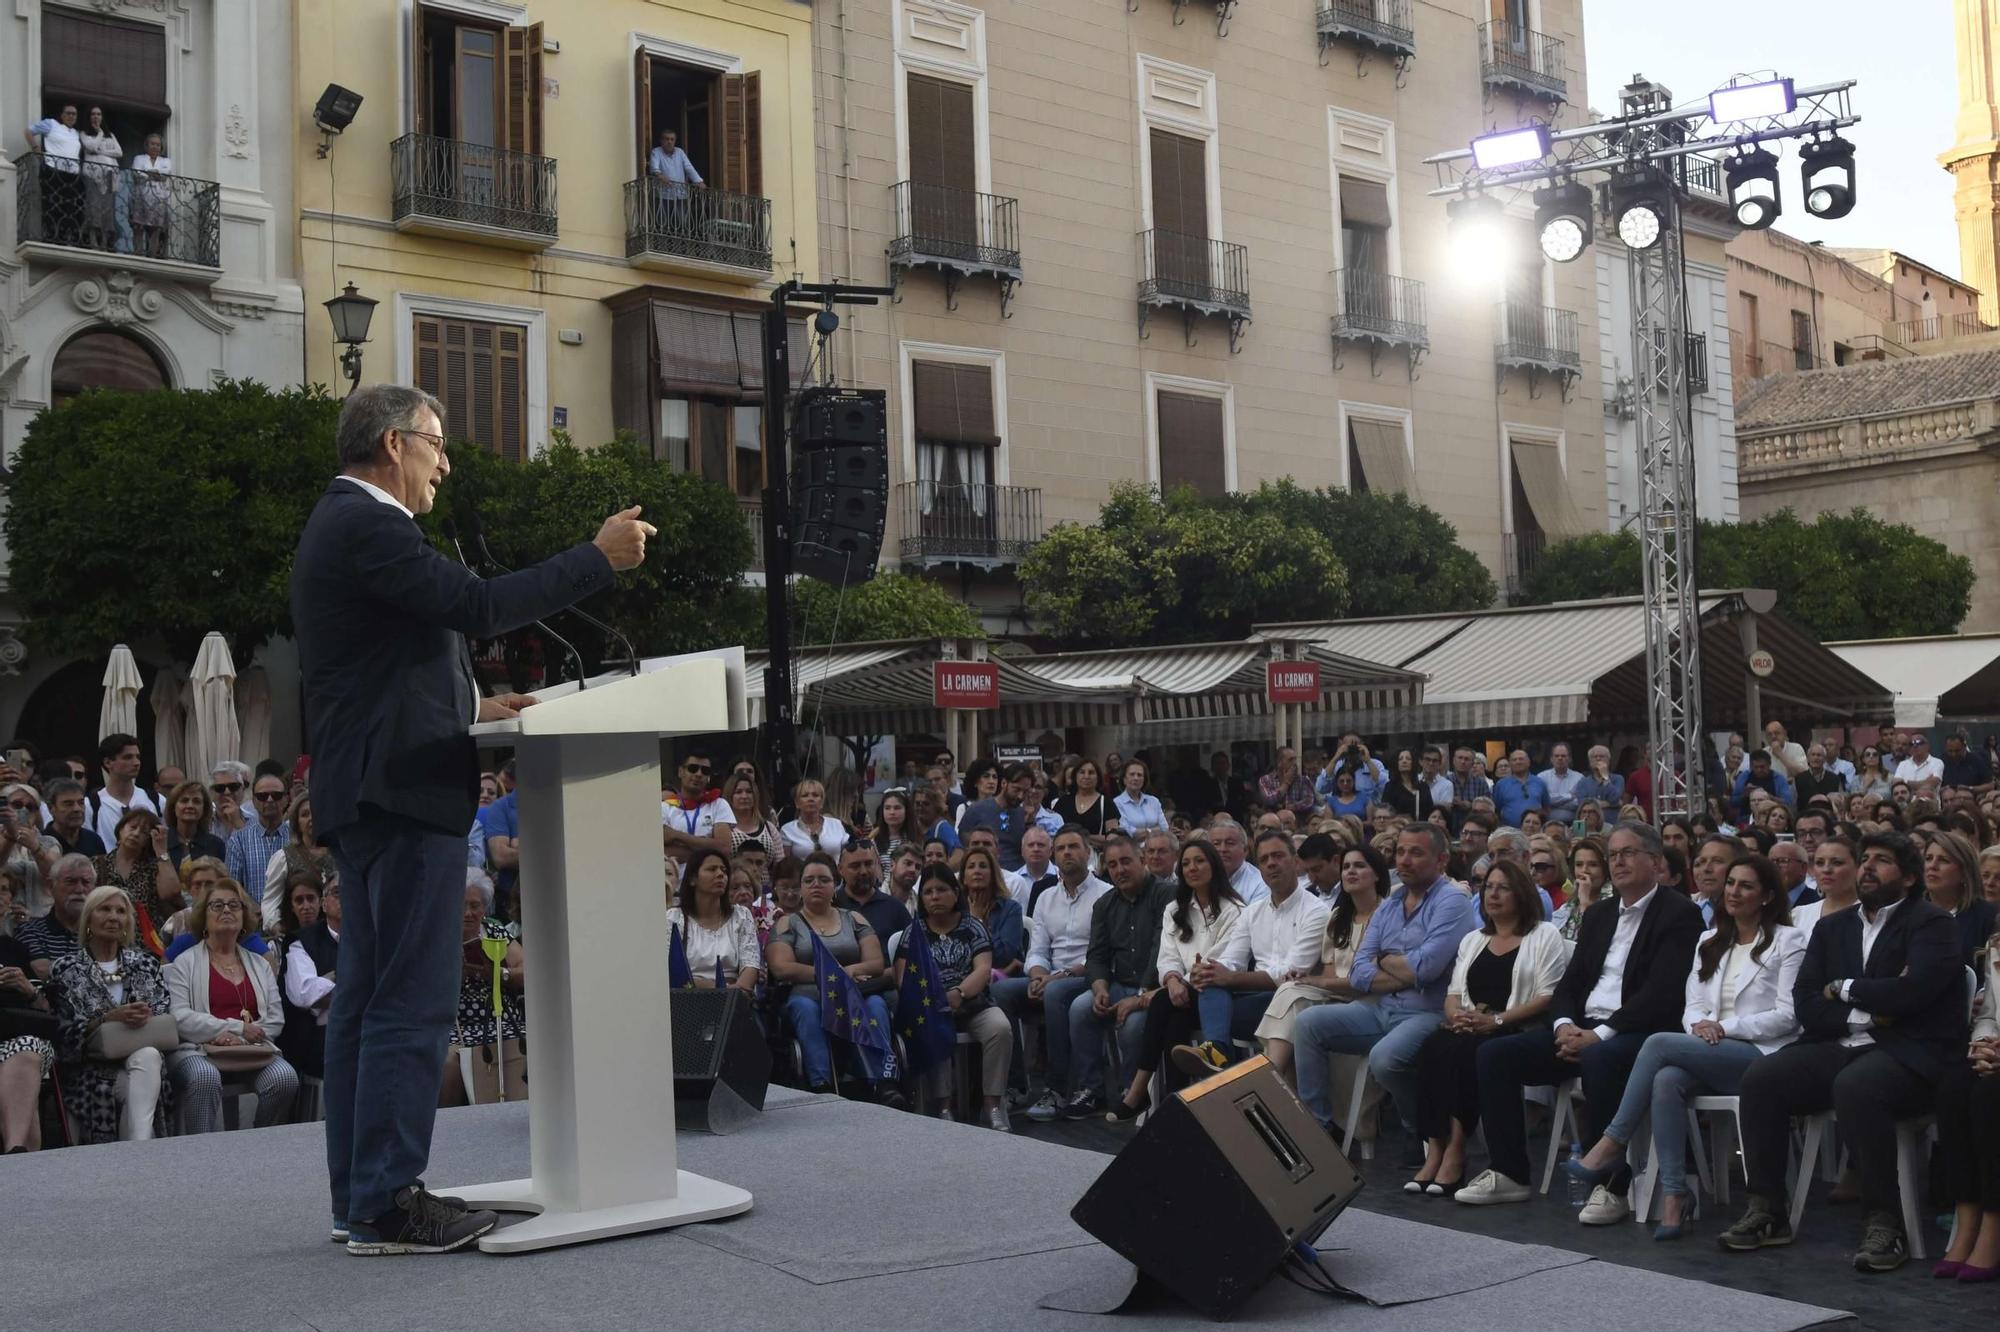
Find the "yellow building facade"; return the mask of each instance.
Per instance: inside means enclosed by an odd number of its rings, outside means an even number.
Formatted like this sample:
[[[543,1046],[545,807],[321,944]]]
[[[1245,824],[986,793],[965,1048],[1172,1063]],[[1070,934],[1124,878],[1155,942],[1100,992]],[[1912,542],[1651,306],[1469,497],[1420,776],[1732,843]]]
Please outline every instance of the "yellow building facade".
[[[763,306],[775,280],[817,277],[810,8],[793,0],[346,0],[301,6],[296,30],[298,267],[305,294],[307,379],[344,384],[332,322],[320,306],[350,284],[377,304],[363,351],[361,381],[415,383],[441,396],[452,436],[518,459],[539,452],[559,429],[587,448],[631,427],[665,458],[755,495],[756,348],[725,365],[717,348],[735,349],[742,314]]]

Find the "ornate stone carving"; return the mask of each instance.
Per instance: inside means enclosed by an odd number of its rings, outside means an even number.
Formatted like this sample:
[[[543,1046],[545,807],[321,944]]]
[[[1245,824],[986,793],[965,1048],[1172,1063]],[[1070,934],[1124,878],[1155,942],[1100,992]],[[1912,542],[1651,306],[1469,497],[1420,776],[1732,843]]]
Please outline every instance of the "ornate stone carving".
[[[225,118],[223,135],[229,157],[246,160],[250,155],[249,147],[251,139],[250,127],[240,104],[231,104]]]
[[[20,676],[28,655],[28,646],[18,633],[19,625],[5,624],[0,626],[0,676]]]
[[[90,0],[92,7],[107,14],[113,14],[123,9],[148,10],[156,13],[165,14],[171,11],[173,0]]]
[[[96,316],[113,325],[121,325],[135,321],[152,321],[164,307],[164,298],[159,291],[142,285],[128,270],[117,270],[102,278],[92,277],[77,281],[71,292],[73,304],[83,313]]]

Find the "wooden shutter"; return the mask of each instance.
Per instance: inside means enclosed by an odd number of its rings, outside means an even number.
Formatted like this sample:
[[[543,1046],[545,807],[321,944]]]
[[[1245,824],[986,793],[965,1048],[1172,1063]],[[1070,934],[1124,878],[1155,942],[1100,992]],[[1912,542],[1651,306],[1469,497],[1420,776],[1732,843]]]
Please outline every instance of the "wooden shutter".
[[[1206,142],[1157,129],[1151,131],[1152,202],[1155,228],[1201,239],[1207,239]]]
[[[496,451],[508,461],[520,462],[526,459],[527,403],[525,353],[525,330],[518,326],[497,326],[494,353],[497,434],[495,440]]]
[[[466,438],[484,448],[497,453],[499,442],[496,399],[495,325],[483,323],[466,323],[468,352],[467,357],[468,394],[471,416]]]
[[[476,440],[476,425],[472,408],[471,353],[469,345],[469,326],[462,320],[440,320],[442,355],[441,391],[437,395],[446,404],[447,434],[457,438]]]
[[[1223,407],[1222,399],[1160,391],[1157,396],[1157,425],[1160,481],[1163,493],[1185,483],[1204,496],[1219,496],[1226,492]]]
[[[987,366],[916,361],[912,365],[913,426],[916,437],[923,442],[970,444],[992,447],[998,445],[991,371]]]
[[[410,44],[410,81],[412,104],[412,131],[418,134],[429,134],[429,51],[426,34],[427,8],[420,0],[416,0],[412,7],[412,24]]]
[[[50,5],[43,7],[41,93],[44,99],[63,97],[79,102],[79,131],[87,127],[89,105],[96,103],[158,116],[171,114],[166,101],[166,38],[162,26],[85,13]]]
[[[637,178],[644,178],[648,171],[651,151],[657,137],[654,129],[652,109],[652,56],[646,49],[635,51],[635,86],[636,92]]]
[[[722,131],[723,144],[722,185],[725,189],[753,195],[762,194],[760,124],[761,118],[760,75],[753,73],[724,76]]]
[[[527,399],[526,330],[517,326],[418,315],[412,322],[414,379],[417,387],[438,397],[445,409],[444,429],[448,436],[490,450],[511,461],[522,461],[527,455]]]
[[[443,338],[440,320],[417,315],[413,321],[414,375],[416,387],[444,401],[443,372]],[[450,404],[446,403],[446,418],[443,428],[449,435],[456,422],[450,412]]]
[[[542,91],[543,86],[542,67],[543,27],[537,22],[526,27],[510,27],[505,30],[506,147],[518,152],[541,155],[543,142]]]
[[[908,123],[909,179],[919,184],[947,187],[971,192],[977,188],[975,95],[970,85],[912,73],[908,78],[906,105]]]

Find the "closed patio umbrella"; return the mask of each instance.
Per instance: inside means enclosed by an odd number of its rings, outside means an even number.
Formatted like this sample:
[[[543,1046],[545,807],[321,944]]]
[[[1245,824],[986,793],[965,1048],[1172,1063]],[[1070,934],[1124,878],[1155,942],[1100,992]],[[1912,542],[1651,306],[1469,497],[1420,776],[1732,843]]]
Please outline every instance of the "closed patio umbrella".
[[[156,768],[178,767],[187,772],[188,758],[186,743],[186,711],[189,684],[186,676],[177,665],[168,664],[157,673],[152,685],[151,708],[155,717],[154,740],[154,757]],[[189,773],[193,777],[204,781],[207,773]]]
[[[242,743],[234,697],[236,670],[226,641],[220,633],[211,631],[201,643],[191,677],[192,705],[189,727],[189,758],[202,778],[213,773],[217,762],[236,759]]]
[[[104,688],[98,727],[98,740],[113,734],[135,734],[138,726],[137,701],[142,684],[136,661],[128,646],[119,643],[111,649],[102,682]]]
[[[245,670],[237,682],[236,703],[240,735],[240,754],[242,761],[253,767],[270,756],[271,732],[271,694],[268,676],[262,665],[252,665]]]

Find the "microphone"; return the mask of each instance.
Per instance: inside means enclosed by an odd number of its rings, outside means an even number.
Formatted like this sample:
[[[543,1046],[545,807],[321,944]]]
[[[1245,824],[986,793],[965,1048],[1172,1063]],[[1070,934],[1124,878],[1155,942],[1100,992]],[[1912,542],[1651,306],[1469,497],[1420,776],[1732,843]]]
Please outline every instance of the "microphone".
[[[537,619],[532,623],[563,649],[575,671],[579,690],[589,687],[582,657],[574,645],[543,620]],[[512,572],[493,558],[487,546],[475,510],[467,503],[462,502],[458,507],[468,520],[475,542],[486,564],[504,573]],[[442,531],[458,553],[461,563],[471,567],[465,559],[458,535],[457,526],[451,517],[446,517],[441,525]]]
[[[635,678],[639,673],[639,659],[632,643],[623,632],[610,623],[572,604],[557,613],[571,615],[615,641],[625,654],[624,664]],[[475,545],[487,565],[503,573],[514,572],[494,557],[489,547],[476,510],[467,500],[464,509]]]

